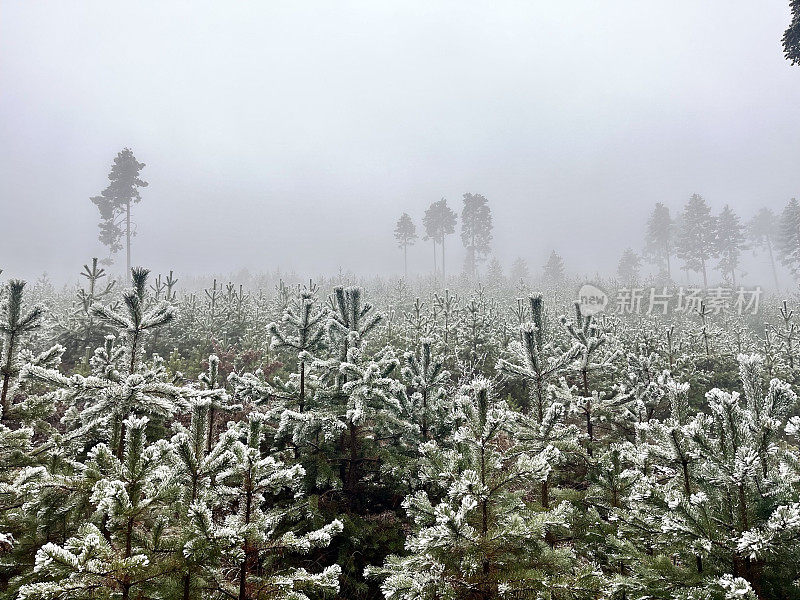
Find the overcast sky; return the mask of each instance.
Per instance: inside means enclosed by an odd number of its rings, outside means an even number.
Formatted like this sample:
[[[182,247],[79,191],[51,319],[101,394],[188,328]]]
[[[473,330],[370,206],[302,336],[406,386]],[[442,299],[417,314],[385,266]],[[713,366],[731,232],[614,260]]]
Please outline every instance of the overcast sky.
[[[128,145],[146,165],[142,175],[150,184],[134,212],[139,234],[134,243],[134,263],[186,273],[293,268],[304,276],[343,268],[365,273],[402,270],[402,258],[391,237],[399,213],[407,210],[419,225],[426,206],[443,196],[459,212],[463,192],[483,193],[489,200],[495,220],[495,252],[507,266],[519,254],[537,270],[555,247],[573,270],[613,270],[624,247],[641,248],[643,224],[655,201],[679,209],[693,192],[702,193],[716,210],[728,202],[745,218],[763,204],[779,210],[790,197],[800,195],[800,70],[784,61],[779,40],[790,19],[786,0],[621,0],[329,2],[25,1],[0,0],[0,266],[8,275],[75,274],[89,257],[104,254],[97,240],[97,209],[88,199],[104,188],[114,155]],[[420,241],[408,256],[412,270],[430,269],[431,245]],[[449,265],[461,266],[458,235],[449,238]]]

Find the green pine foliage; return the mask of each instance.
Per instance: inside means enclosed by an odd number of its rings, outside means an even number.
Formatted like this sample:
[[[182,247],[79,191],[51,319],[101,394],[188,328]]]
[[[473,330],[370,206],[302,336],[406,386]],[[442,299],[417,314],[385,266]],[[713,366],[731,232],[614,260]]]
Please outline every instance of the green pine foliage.
[[[0,435],[0,599],[124,598],[278,600],[445,598],[455,600],[518,598],[552,600],[709,599],[800,599],[800,450],[800,408],[795,387],[800,382],[797,325],[792,303],[765,296],[762,313],[752,318],[718,314],[708,305],[674,315],[588,314],[573,302],[573,291],[552,278],[545,289],[499,278],[488,288],[465,279],[444,290],[432,280],[358,281],[346,274],[297,286],[284,274],[249,290],[245,285],[200,282],[189,289],[175,288],[175,276],[153,280],[145,269],[133,269],[129,289],[118,292],[91,263],[81,292],[10,282],[2,291],[3,374],[9,378]]]

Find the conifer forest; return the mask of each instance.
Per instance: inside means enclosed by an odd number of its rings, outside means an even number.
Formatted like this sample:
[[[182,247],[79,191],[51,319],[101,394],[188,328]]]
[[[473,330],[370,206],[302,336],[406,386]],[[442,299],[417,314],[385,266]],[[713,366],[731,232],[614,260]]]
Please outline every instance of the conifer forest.
[[[800,91],[800,1],[758,9],[739,3],[677,1],[669,10],[643,2],[442,3],[251,4],[81,2],[73,6],[10,2],[0,22],[0,537],[0,600],[800,600],[800,219],[796,100],[774,90]],[[647,82],[631,75],[662,52],[676,60]],[[556,80],[577,85],[554,92],[556,110],[539,94]],[[770,94],[756,93],[738,77],[759,77]],[[690,87],[686,74],[701,73],[707,87]],[[740,96],[717,92],[734,76]],[[355,75],[365,85],[357,95],[343,82]],[[582,84],[604,69],[605,88]],[[531,73],[514,49],[537,57]],[[653,101],[651,85],[673,92]]]

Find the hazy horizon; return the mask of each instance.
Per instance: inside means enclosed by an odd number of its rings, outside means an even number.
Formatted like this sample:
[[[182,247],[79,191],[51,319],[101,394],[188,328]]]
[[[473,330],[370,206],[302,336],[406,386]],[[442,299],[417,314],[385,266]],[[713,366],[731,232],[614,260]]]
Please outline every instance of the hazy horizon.
[[[401,273],[404,263],[391,234],[398,216],[408,211],[420,231],[426,206],[444,196],[459,214],[463,192],[484,194],[494,217],[494,251],[507,270],[518,255],[536,272],[555,248],[572,271],[612,273],[624,248],[642,249],[645,220],[657,201],[678,212],[692,193],[702,194],[716,212],[729,203],[745,221],[762,205],[779,211],[790,197],[800,195],[796,151],[800,122],[800,79],[781,53],[780,38],[790,19],[787,2],[713,1],[700,3],[576,2],[303,3],[236,4],[185,2],[1,3],[0,10],[0,205],[6,217],[0,243],[0,264],[5,276],[35,277],[46,270],[55,280],[73,280],[89,257],[107,255],[97,240],[98,209],[88,199],[104,189],[113,157],[126,146],[145,164],[143,199],[135,208],[134,264],[180,273],[293,270],[302,276],[346,269],[360,274]],[[432,247],[421,239],[409,251],[410,272],[430,272]],[[458,232],[447,240],[449,273],[461,270],[463,253]],[[746,271],[759,268],[748,254]],[[121,252],[114,269],[126,262]]]

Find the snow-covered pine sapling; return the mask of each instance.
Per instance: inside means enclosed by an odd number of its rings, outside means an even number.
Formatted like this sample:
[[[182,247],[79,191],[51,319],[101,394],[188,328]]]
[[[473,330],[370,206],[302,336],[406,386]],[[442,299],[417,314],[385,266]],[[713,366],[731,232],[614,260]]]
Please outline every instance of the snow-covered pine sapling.
[[[461,358],[470,377],[483,370],[483,366],[492,353],[497,351],[499,344],[493,334],[498,322],[498,308],[495,299],[487,297],[484,287],[479,284],[476,291],[465,304],[461,314],[462,318],[460,322],[459,339],[461,346]]]
[[[791,550],[780,541],[800,535],[800,521],[792,520],[785,508],[796,501],[796,478],[790,465],[797,465],[796,453],[779,438],[784,421],[797,407],[797,397],[786,383],[774,378],[764,392],[762,358],[756,355],[740,355],[739,360],[744,396],[714,388],[707,393],[708,412],[690,416],[684,394],[679,397],[670,420],[661,427],[652,427],[652,450],[654,475],[648,479],[650,488],[636,494],[643,506],[639,514],[645,523],[649,518],[654,538],[671,553],[701,555],[696,567],[716,577],[723,574],[745,579],[758,598],[770,597],[768,590],[788,590],[796,577],[796,566],[800,560],[795,541]],[[789,560],[795,570],[786,568]]]
[[[711,314],[711,310],[707,306],[704,301],[700,301],[700,307],[695,310],[700,319],[701,320],[699,334],[703,341],[706,357],[706,358],[710,358],[711,354],[710,349],[710,338],[709,325],[706,317]]]
[[[147,418],[130,417],[126,419],[124,451],[121,458],[114,455],[108,446],[100,444],[91,451],[84,476],[92,489],[91,502],[96,508],[101,521],[100,527],[88,520],[63,546],[48,542],[37,552],[35,569],[39,582],[21,586],[19,597],[26,600],[63,598],[88,599],[97,597],[99,592],[123,599],[150,595],[149,586],[170,567],[168,562],[153,560],[161,550],[158,540],[158,507],[167,497],[170,488],[164,484],[169,471],[165,457],[168,448],[162,444],[146,445],[145,433]]]
[[[627,403],[628,418],[622,420],[634,423],[645,423],[656,417],[661,415],[662,404],[666,394],[660,380],[662,374],[659,370],[660,358],[655,352],[648,353],[643,345],[638,352],[631,352],[627,353],[628,387],[627,394],[631,401]]]
[[[347,361],[347,352],[351,335],[356,333],[358,340],[366,340],[368,336],[382,320],[382,315],[375,312],[372,304],[363,300],[363,289],[358,287],[336,287],[328,300],[330,307],[328,323],[328,332],[333,341],[339,344],[339,355],[342,362]]]
[[[601,356],[601,350],[609,340],[607,333],[596,322],[593,315],[583,315],[580,305],[577,301],[575,305],[575,321],[569,321],[563,314],[560,321],[578,347],[577,361],[577,370],[580,377],[582,389],[582,396],[580,404],[577,408],[583,413],[586,423],[586,431],[589,443],[588,451],[590,457],[593,453],[594,433],[593,410],[594,400],[589,378],[590,373],[610,366],[611,362],[617,355],[617,351]]]
[[[674,371],[677,354],[674,325],[665,328],[665,333],[664,352],[666,353],[670,371]]]
[[[779,352],[774,338],[775,334],[771,326],[767,323],[764,328],[764,335],[760,344],[761,348],[761,352],[764,358],[764,364],[767,378],[771,379],[776,373],[780,365]]]
[[[399,384],[388,376],[400,365],[390,348],[386,348],[370,358],[366,355],[364,343],[358,347],[352,345],[348,351],[347,362],[340,363],[339,370],[344,382],[341,390],[344,403],[339,409],[338,419],[344,427],[341,446],[343,451],[340,458],[343,492],[348,501],[352,504],[356,503],[364,463],[377,462],[377,457],[365,456],[364,440],[370,432],[376,428],[378,418],[390,404]]]
[[[689,413],[689,403],[688,398],[689,384],[676,382],[667,372],[658,378],[659,383],[666,393],[670,407],[669,417],[662,421],[652,420],[642,428],[647,442],[647,451],[653,462],[670,474],[677,489],[682,490],[686,499],[690,499],[697,489],[697,476],[695,472],[695,466],[700,456],[692,440],[693,428],[694,424]],[[703,573],[702,549],[698,547],[695,556],[696,569],[698,573]]]
[[[117,281],[109,279],[103,286],[100,281],[107,276],[104,268],[98,266],[98,258],[92,258],[92,266],[84,265],[83,271],[79,274],[87,279],[88,289],[80,288],[77,294],[78,299],[81,303],[82,310],[88,315],[91,307],[94,303],[101,301],[109,296],[112,293]]]
[[[178,493],[177,511],[181,519],[179,538],[181,542],[177,560],[181,563],[180,585],[183,591],[182,596],[185,600],[195,597],[206,583],[207,572],[214,572],[209,562],[218,562],[220,553],[208,547],[216,542],[215,535],[199,535],[197,521],[217,500],[213,497],[213,485],[215,478],[232,465],[233,455],[230,450],[237,437],[235,429],[228,429],[213,447],[208,447],[211,411],[214,401],[212,397],[191,398],[191,421],[188,429],[179,424],[175,424],[176,433],[170,441],[172,457],[172,466],[170,483],[174,485]],[[208,534],[210,528],[201,528]]]
[[[285,554],[306,554],[313,549],[327,547],[334,536],[343,530],[342,522],[335,520],[319,529],[298,534],[292,524],[294,518],[306,514],[302,499],[303,467],[298,464],[288,466],[275,456],[262,457],[263,428],[264,416],[259,413],[252,413],[246,426],[246,442],[238,441],[232,445],[232,466],[220,475],[219,480],[225,487],[220,491],[236,508],[227,518],[225,524],[240,539],[240,547],[229,557],[237,562],[238,577],[236,585],[227,585],[221,590],[227,597],[249,600],[266,597],[308,599],[300,590],[306,587],[334,593],[338,591],[338,578],[342,569],[337,565],[326,567],[320,574],[311,574],[303,568],[285,568]],[[288,506],[278,499],[290,491],[293,496]]]
[[[165,279],[160,273],[156,278],[154,282],[150,287],[154,294],[154,300],[157,301],[162,300],[162,293],[164,301],[173,302],[176,300],[176,293],[174,290],[178,280],[174,277],[172,269]]]
[[[179,423],[175,425],[176,433],[170,441],[175,457],[176,468],[173,473],[183,492],[182,502],[187,506],[198,499],[207,491],[213,476],[219,473],[227,466],[231,457],[224,454],[236,439],[235,431],[229,430],[209,449],[207,445],[211,407],[213,403],[210,397],[195,397],[190,400],[191,421],[188,429]]]
[[[115,327],[124,335],[125,347],[124,375],[128,377],[126,384],[133,394],[138,394],[141,384],[137,375],[145,379],[140,373],[143,369],[144,342],[146,334],[172,322],[176,315],[175,307],[165,301],[150,304],[147,297],[147,282],[149,269],[139,267],[131,269],[132,289],[123,293],[125,312],[118,311],[101,304],[92,305],[92,312],[111,326]],[[172,385],[159,389],[162,384],[158,383],[152,391],[156,392],[163,391],[164,395],[174,397],[180,394]],[[125,433],[125,415],[122,419],[117,448],[117,457],[121,456]]]
[[[186,390],[168,383],[162,360],[156,356],[150,364],[144,362],[144,343],[148,333],[171,322],[175,316],[175,309],[167,302],[151,303],[146,293],[147,269],[133,268],[132,272],[133,288],[123,293],[123,310],[116,310],[106,305],[94,304],[92,312],[108,325],[118,329],[123,344],[117,346],[114,336],[108,336],[104,346],[96,351],[91,361],[94,373],[87,377],[77,375],[66,377],[56,370],[30,365],[25,368],[25,376],[65,390],[73,401],[85,400],[85,406],[79,415],[85,429],[103,426],[117,457],[121,459],[126,436],[126,420],[129,415],[147,415],[163,418],[172,414]]]
[[[547,385],[553,380],[558,378],[579,354],[582,348],[576,341],[570,349],[563,351],[556,347],[551,339],[546,339],[542,295],[530,297],[532,321],[521,324],[519,328],[519,338],[511,343],[509,349],[511,357],[507,359],[502,358],[497,362],[496,369],[502,374],[512,379],[520,379],[529,383],[533,391],[535,416],[539,422],[543,422],[548,405]]]
[[[76,295],[79,305],[77,316],[82,322],[81,340],[82,344],[90,344],[98,333],[94,315],[91,310],[92,304],[106,302],[110,297],[116,284],[116,280],[109,279],[103,284],[101,280],[107,277],[105,270],[98,266],[98,258],[92,258],[92,265],[83,265],[83,271],[79,274],[87,280],[87,288],[79,288]],[[88,346],[86,359],[88,363],[88,354],[92,349]]]
[[[12,407],[12,398],[9,392],[13,382],[19,374],[20,366],[17,361],[23,335],[41,326],[44,309],[39,306],[35,306],[26,312],[23,306],[23,292],[26,282],[19,280],[10,280],[7,285],[7,292],[0,321],[0,334],[2,334],[2,354],[0,354],[0,375],[2,375],[2,388],[0,392],[0,407],[2,411],[0,419],[7,421]]]
[[[403,357],[405,364],[401,371],[402,377],[409,389],[413,408],[413,419],[420,428],[421,438],[423,442],[430,440],[431,429],[438,424],[440,413],[439,408],[445,392],[445,387],[450,381],[450,372],[444,369],[444,359],[434,356],[432,348],[434,342],[433,338],[421,338],[418,352],[406,352]]]
[[[273,322],[268,325],[268,330],[272,337],[271,348],[278,351],[288,351],[294,354],[298,363],[299,377],[299,386],[287,385],[276,379],[275,386],[285,394],[296,397],[299,413],[304,411],[306,400],[306,366],[310,359],[324,347],[325,341],[325,321],[328,311],[324,308],[317,308],[317,298],[311,291],[302,291],[293,303],[288,304],[284,311],[281,324]]]
[[[214,278],[212,288],[207,288],[203,290],[206,298],[203,308],[203,320],[202,324],[205,329],[206,336],[209,340],[217,333],[216,329],[217,325],[217,317],[218,303],[220,302],[221,290],[218,286],[216,277]]]
[[[408,311],[405,311],[403,315],[406,328],[411,330],[412,334],[410,341],[415,348],[418,345],[421,338],[430,335],[433,327],[434,323],[429,314],[424,310],[425,304],[417,297]]]
[[[457,295],[453,294],[446,288],[442,295],[434,293],[434,299],[439,318],[441,319],[443,343],[447,349],[452,337],[457,333],[459,322],[459,299]]]
[[[388,556],[382,567],[368,567],[366,576],[382,578],[381,589],[386,599],[413,600],[421,598],[471,598],[483,600],[542,592],[548,589],[557,570],[558,557],[565,559],[568,551],[551,549],[544,541],[546,530],[564,520],[559,511],[541,512],[531,509],[526,500],[525,488],[546,478],[558,452],[551,446],[534,455],[521,449],[510,435],[515,426],[516,415],[504,402],[493,399],[489,381],[481,378],[475,380],[456,403],[461,423],[452,448],[448,449],[433,441],[422,444],[420,474],[425,488],[407,497],[403,504],[412,522],[412,531],[406,541],[404,556]]]
[[[512,314],[519,327],[524,323],[530,321],[528,317],[528,313],[527,304],[523,298],[517,298],[515,307],[511,309]]]
[[[794,369],[795,359],[795,342],[799,337],[796,326],[793,320],[794,311],[788,308],[787,301],[784,300],[779,311],[783,323],[781,329],[772,326],[773,331],[781,341],[786,357],[787,363],[790,369]]]
[[[220,385],[219,376],[219,357],[213,354],[208,357],[208,368],[197,377],[204,389],[198,395],[195,391],[194,395],[208,399],[208,413],[205,420],[206,426],[205,437],[206,435],[205,448],[206,452],[210,452],[215,442],[218,412],[233,412],[242,409],[242,405],[232,401],[225,389],[224,384]]]

